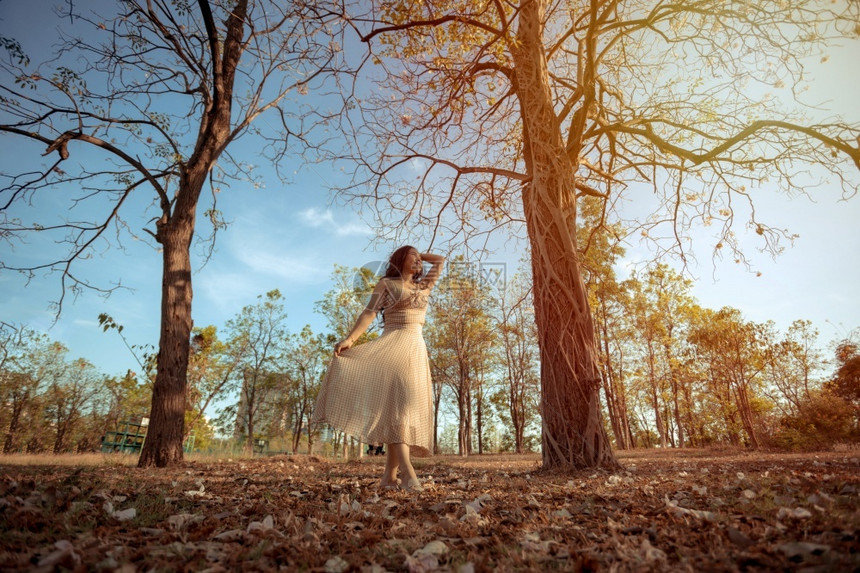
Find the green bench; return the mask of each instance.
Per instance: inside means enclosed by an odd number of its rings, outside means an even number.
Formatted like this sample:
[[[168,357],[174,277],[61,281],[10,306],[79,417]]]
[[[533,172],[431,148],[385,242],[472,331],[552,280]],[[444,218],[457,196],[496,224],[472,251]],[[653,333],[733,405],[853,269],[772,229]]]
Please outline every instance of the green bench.
[[[117,431],[107,432],[102,439],[101,446],[101,451],[105,453],[140,453],[142,447],[146,436],[149,420],[145,418],[140,423],[136,423],[125,421],[120,423]]]

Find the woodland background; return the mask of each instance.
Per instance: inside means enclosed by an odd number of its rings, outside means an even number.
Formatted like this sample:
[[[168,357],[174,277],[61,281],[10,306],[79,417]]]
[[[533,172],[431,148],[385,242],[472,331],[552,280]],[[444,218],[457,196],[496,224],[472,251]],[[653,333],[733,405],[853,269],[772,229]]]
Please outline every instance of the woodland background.
[[[750,323],[737,308],[703,309],[689,293],[691,282],[663,264],[628,281],[616,282],[611,267],[617,249],[589,258],[589,291],[595,312],[604,384],[601,389],[603,419],[615,449],[706,447],[782,448],[790,450],[827,448],[860,440],[860,354],[855,330],[849,338],[825,343],[812,323],[799,318],[783,333],[771,323]],[[309,424],[315,399],[335,341],[346,335],[376,280],[370,269],[338,268],[333,273],[334,289],[324,294],[316,309],[328,318],[328,331],[292,330],[283,298],[277,290],[267,292],[224,325],[195,328],[193,335],[186,423],[186,451],[252,451],[254,440],[267,440],[267,451],[344,456],[347,439]],[[538,351],[526,271],[505,277],[501,266],[483,269],[455,259],[434,294],[425,331],[433,374],[437,453],[523,453],[540,449]],[[58,453],[98,451],[102,437],[125,421],[146,417],[151,399],[154,356],[149,348],[128,348],[141,359],[141,371],[110,375],[98,371],[83,357],[70,357],[61,343],[28,328],[2,325],[0,344],[0,419],[4,453]],[[122,327],[105,314],[101,317],[107,336],[123,336]],[[381,332],[379,321],[358,343],[374,339]]]

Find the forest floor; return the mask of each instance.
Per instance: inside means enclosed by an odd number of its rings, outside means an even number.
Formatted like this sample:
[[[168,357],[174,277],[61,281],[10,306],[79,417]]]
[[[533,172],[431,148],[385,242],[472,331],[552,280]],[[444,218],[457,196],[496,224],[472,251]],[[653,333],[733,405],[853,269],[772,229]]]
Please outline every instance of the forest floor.
[[[0,570],[7,571],[323,571],[597,571],[744,571],[749,570],[860,571],[860,450],[799,454],[699,450],[619,452],[624,468],[616,472],[596,471],[558,473],[541,470],[538,456],[493,455],[464,458],[442,456],[414,461],[426,491],[417,494],[375,489],[383,462],[382,457],[343,462],[312,456],[280,456],[228,460],[190,461],[175,469],[143,470],[106,456],[98,463],[50,462],[50,458],[22,463],[0,456]]]

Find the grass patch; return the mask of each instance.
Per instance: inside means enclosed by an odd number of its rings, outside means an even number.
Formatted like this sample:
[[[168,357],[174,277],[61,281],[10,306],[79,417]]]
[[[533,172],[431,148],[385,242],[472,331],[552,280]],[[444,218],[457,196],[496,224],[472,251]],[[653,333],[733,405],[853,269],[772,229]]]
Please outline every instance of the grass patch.
[[[135,454],[112,453],[112,454],[93,452],[91,453],[67,454],[0,454],[0,465],[19,466],[43,466],[106,467],[135,466],[139,457]]]

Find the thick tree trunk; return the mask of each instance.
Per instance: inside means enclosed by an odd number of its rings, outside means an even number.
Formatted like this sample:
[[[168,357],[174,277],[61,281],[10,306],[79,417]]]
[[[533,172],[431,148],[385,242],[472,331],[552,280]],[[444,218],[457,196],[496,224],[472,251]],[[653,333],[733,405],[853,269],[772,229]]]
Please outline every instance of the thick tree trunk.
[[[190,350],[192,289],[191,277],[190,244],[194,228],[193,214],[189,217],[175,217],[160,227],[158,235],[163,247],[163,263],[161,325],[156,379],[154,386],[148,433],[138,463],[139,467],[164,467],[183,461],[182,438],[184,434],[184,416],[186,404],[186,376]]]
[[[600,378],[594,341],[594,330],[575,242],[576,208],[573,164],[569,157],[554,110],[543,43],[543,17],[545,0],[535,0],[522,5],[517,33],[518,48],[514,54],[515,81],[523,119],[526,167],[532,179],[523,192],[524,208],[531,248],[534,302],[541,358],[541,412],[543,420],[542,451],[544,467],[571,469],[601,466],[617,466],[601,421],[599,398]]]

